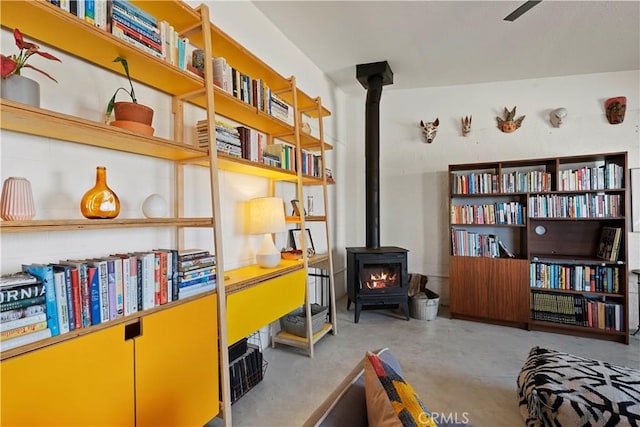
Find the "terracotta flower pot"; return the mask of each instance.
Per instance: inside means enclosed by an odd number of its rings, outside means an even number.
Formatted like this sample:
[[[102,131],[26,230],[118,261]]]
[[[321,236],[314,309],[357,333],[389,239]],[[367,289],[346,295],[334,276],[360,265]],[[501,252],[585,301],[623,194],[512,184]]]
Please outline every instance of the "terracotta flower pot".
[[[151,108],[137,103],[129,102],[116,102],[114,105],[114,109],[115,119],[118,121],[132,121],[142,123],[151,127],[154,112]]]

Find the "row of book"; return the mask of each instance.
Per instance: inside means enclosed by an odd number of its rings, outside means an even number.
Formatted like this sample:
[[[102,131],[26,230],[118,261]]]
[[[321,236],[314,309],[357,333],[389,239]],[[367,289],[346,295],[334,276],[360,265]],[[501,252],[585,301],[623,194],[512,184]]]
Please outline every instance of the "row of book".
[[[560,171],[560,191],[566,191],[594,190],[611,189],[619,189],[624,188],[624,167],[613,163],[607,163],[609,164],[591,167],[587,166],[572,170],[564,170]]]
[[[503,173],[501,177],[501,184],[502,192],[507,193],[518,192],[516,193],[533,192],[542,192],[551,190],[551,185],[552,177],[551,173],[541,170],[535,170],[531,171],[516,171]]]
[[[259,347],[253,344],[248,343],[246,352],[241,356],[234,360],[230,361],[229,368],[230,391],[232,404],[263,380],[267,362],[263,359],[263,355]]]
[[[254,129],[243,126],[235,126],[220,120],[216,120],[216,143],[217,151],[232,157],[240,158],[292,171],[296,171],[297,160],[296,155],[297,150],[295,146],[285,143],[279,143],[267,144],[267,139],[264,134]],[[301,156],[301,167],[303,175],[322,177],[323,164],[321,155],[302,149]],[[203,148],[208,148],[208,120],[199,120],[196,124],[198,147]]]
[[[127,0],[50,0],[51,3],[57,6],[126,42],[135,46],[145,52],[161,59],[181,69],[190,71],[196,74],[201,75],[193,65],[191,59],[196,48],[189,41],[188,37],[179,37],[178,33],[171,24],[163,20],[159,20],[154,16]]]
[[[293,108],[272,92],[270,87],[261,79],[255,79],[231,66],[225,57],[215,57],[213,60],[213,81],[215,85],[239,100],[255,107],[260,111],[273,116],[293,126]]]
[[[622,195],[602,194],[562,195],[550,194],[545,195],[538,195],[530,197],[528,202],[529,206],[529,213],[530,217],[541,218],[592,218],[615,217],[623,216],[623,200]]]
[[[491,172],[472,172],[464,174],[452,173],[452,194],[474,194],[509,193],[546,192],[552,190],[552,174],[544,170],[534,170],[530,171],[516,171],[502,173],[498,180],[498,174]],[[624,168],[614,163],[607,163],[606,165],[592,166],[584,166],[576,169],[560,170],[559,175],[559,191],[580,191],[612,189],[619,189],[624,188]]]
[[[620,293],[620,270],[618,267],[594,265],[564,265],[552,263],[534,262],[530,264],[530,288],[556,289],[591,292],[616,293]]]
[[[548,292],[531,292],[531,319],[536,320],[614,331],[624,331],[624,308],[621,304],[582,295],[559,294]]]
[[[488,172],[473,172],[465,174],[452,173],[452,194],[487,194],[500,192],[498,178],[496,174]]]
[[[507,249],[505,245],[495,235],[487,234],[481,234],[461,229],[451,229],[452,247],[452,255],[457,256],[488,257],[496,258],[500,257],[505,258],[515,258],[515,255]]]
[[[108,257],[74,260],[62,260],[56,263],[44,264],[24,264],[21,272],[0,276],[0,306],[3,349],[9,349],[42,339],[99,324],[213,289],[216,285],[216,273],[215,256],[204,250],[192,250],[179,253],[175,250],[156,249],[152,251],[114,254]]]
[[[524,224],[526,208],[519,202],[512,201],[497,203],[472,205],[474,204],[456,205],[451,205],[450,212],[452,224]]]

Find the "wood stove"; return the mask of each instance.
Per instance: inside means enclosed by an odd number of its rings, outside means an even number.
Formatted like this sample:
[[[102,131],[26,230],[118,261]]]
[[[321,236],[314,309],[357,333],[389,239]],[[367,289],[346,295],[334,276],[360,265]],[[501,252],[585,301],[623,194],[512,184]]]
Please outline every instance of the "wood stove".
[[[393,74],[387,61],[357,65],[356,70],[357,79],[367,91],[366,108],[365,143],[366,180],[365,184],[366,200],[366,247],[347,247],[347,286],[348,298],[347,309],[349,311],[352,301],[355,305],[355,323],[358,323],[361,308],[387,308],[398,305],[402,306],[406,319],[409,320],[407,288],[408,283],[407,262],[407,250],[395,246],[381,247],[379,241],[380,230],[379,221],[379,106],[383,85],[393,84]]]
[[[376,249],[372,249],[364,247],[348,247],[347,252],[347,286],[348,298],[347,309],[349,311],[352,301],[355,305],[354,322],[358,323],[362,307],[373,308],[388,308],[398,305],[402,306],[406,319],[409,320],[409,315],[407,291],[408,280],[407,259],[407,250],[399,247],[383,247]]]

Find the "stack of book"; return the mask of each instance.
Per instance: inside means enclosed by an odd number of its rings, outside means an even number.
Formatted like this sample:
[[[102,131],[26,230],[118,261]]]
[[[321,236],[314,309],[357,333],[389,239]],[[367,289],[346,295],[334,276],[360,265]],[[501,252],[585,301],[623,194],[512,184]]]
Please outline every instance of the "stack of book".
[[[113,0],[112,5],[112,23],[111,30],[112,34],[125,41],[132,44],[145,51],[159,58],[163,58],[166,53],[166,48],[164,48],[158,21],[155,17],[126,0]]]
[[[243,158],[242,149],[240,138],[240,134],[237,128],[229,124],[222,121],[216,120],[216,143],[217,151],[233,157]],[[196,123],[196,127],[198,139],[198,146],[201,148],[209,148],[208,131],[208,120],[201,120]]]
[[[178,252],[178,275],[177,280],[179,289],[178,294],[178,299],[186,298],[216,288],[216,262],[215,255],[211,255],[209,251],[200,249],[189,249]]]
[[[0,311],[1,315],[0,332],[1,348],[6,350],[52,336],[52,332],[47,322],[46,288],[44,283],[35,276],[24,272],[19,272],[0,276]]]

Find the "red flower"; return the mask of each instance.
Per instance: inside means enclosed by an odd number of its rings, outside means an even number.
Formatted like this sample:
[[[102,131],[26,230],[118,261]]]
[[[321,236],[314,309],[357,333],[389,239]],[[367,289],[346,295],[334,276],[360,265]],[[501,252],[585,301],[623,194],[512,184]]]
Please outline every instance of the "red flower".
[[[47,59],[53,60],[61,62],[58,58],[48,53],[40,51],[37,44],[26,42],[17,27],[14,31],[14,38],[17,46],[20,51],[18,55],[5,56],[0,54],[1,76],[4,79],[14,74],[19,75],[22,68],[30,68],[37,71],[51,79],[57,82],[54,78],[47,73],[25,62],[34,54],[37,54]]]

